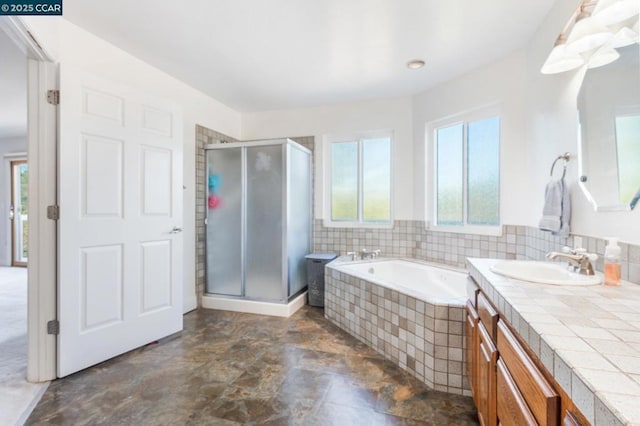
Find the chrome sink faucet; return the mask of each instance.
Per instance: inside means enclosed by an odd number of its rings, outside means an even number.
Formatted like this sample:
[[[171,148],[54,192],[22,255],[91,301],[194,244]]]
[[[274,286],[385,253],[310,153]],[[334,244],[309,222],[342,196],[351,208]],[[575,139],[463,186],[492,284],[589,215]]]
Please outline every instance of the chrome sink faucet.
[[[545,255],[548,260],[553,260],[557,258],[563,259],[567,261],[572,271],[583,275],[587,275],[591,276],[595,274],[591,261],[597,260],[597,255],[588,253],[583,249],[572,249],[565,247],[562,252],[550,252]]]

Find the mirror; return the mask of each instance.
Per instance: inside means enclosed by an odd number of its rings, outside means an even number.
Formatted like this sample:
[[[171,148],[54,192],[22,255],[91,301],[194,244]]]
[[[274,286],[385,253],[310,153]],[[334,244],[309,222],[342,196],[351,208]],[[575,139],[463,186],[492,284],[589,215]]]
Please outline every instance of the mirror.
[[[603,67],[587,69],[577,100],[579,116],[579,134],[580,140],[578,149],[579,163],[580,186],[597,211],[630,210],[634,208],[640,199],[640,46],[636,43],[619,49],[620,56],[617,60]]]

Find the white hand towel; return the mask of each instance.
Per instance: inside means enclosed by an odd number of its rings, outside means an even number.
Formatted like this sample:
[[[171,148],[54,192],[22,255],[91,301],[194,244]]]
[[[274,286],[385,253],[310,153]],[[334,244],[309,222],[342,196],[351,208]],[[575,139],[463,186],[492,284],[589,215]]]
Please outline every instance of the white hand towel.
[[[543,216],[538,226],[542,230],[549,231],[556,235],[565,236],[569,234],[570,208],[570,200],[568,188],[566,186],[564,179],[550,181],[547,185],[545,192],[545,203],[543,209]]]

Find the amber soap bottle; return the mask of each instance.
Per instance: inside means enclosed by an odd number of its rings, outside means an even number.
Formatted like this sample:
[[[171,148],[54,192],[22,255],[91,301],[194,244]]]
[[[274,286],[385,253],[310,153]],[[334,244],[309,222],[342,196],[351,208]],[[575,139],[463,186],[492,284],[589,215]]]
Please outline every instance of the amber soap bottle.
[[[621,278],[621,265],[620,261],[621,253],[621,249],[618,245],[618,238],[609,238],[607,246],[605,247],[604,260],[604,277],[605,285],[612,286],[619,286]]]

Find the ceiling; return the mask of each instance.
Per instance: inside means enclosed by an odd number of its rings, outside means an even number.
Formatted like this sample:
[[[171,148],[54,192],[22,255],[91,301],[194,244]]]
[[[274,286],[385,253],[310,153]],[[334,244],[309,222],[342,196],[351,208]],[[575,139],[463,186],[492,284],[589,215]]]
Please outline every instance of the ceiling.
[[[25,136],[27,131],[27,85],[26,81],[27,63],[26,55],[16,46],[2,30],[0,30],[0,58],[2,58],[2,64],[0,68],[0,138],[21,137]]]
[[[239,111],[256,111],[411,95],[497,59],[524,45],[528,41],[556,0],[517,1],[511,0],[237,0],[192,0],[188,2],[148,0],[65,0],[64,11],[65,18]],[[406,69],[406,61],[416,58],[425,59],[427,66],[418,70]]]

